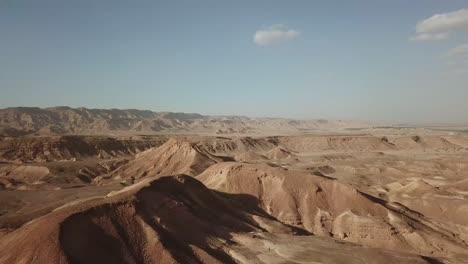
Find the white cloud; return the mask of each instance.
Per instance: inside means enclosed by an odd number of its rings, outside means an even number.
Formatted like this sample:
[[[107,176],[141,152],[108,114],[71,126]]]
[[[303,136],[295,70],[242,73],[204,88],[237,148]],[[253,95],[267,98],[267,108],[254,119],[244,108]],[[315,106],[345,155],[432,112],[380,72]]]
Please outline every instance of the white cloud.
[[[464,44],[463,44],[451,49],[445,53],[442,57],[443,61],[444,59],[446,64],[449,67],[450,71],[459,76],[464,76],[468,77],[468,43]]]
[[[458,31],[468,31],[468,9],[461,9],[456,11],[447,13],[436,14],[426,19],[419,21],[416,26],[416,36],[412,37],[411,40],[420,41],[443,40],[448,38],[451,33]]]
[[[459,75],[457,76],[468,77],[468,69],[464,68],[466,69],[456,69],[454,70],[454,74]]]
[[[276,25],[269,28],[261,30],[256,31],[253,38],[254,43],[259,46],[266,46],[280,43],[284,42],[289,41],[300,36],[302,32],[291,29],[287,29],[282,25]]]
[[[448,38],[450,34],[446,33],[439,33],[435,34],[425,33],[421,33],[423,34],[418,34],[410,39],[412,41],[435,41],[444,40]]]
[[[467,44],[463,44],[456,47],[448,51],[446,55],[448,57],[454,58],[458,58],[467,57],[468,55],[468,42]]]
[[[416,35],[409,39],[413,41],[432,41],[448,39],[453,33],[466,31],[468,33],[468,9],[461,9],[456,11],[434,15],[426,19],[419,21],[416,26]],[[466,44],[460,45],[446,52],[441,58],[448,67],[451,72],[457,75],[467,75],[468,71],[468,66],[467,62],[468,54],[468,43]]]

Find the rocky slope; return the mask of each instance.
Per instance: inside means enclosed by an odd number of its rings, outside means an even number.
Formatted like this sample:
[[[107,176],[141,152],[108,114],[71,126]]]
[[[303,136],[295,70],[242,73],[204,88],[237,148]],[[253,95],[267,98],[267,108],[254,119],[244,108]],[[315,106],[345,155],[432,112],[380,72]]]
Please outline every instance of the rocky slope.
[[[283,223],[302,228],[320,236],[329,236],[371,247],[385,248],[402,251],[407,251],[425,255],[434,255],[443,256],[461,253],[468,253],[466,242],[454,233],[445,229],[437,223],[427,219],[422,215],[412,211],[398,204],[392,204],[360,192],[348,185],[332,179],[308,173],[292,172],[280,167],[264,164],[252,164],[230,162],[213,165],[196,178],[212,189],[233,194],[245,194],[255,197],[259,202],[259,206],[269,214]]]
[[[27,162],[42,162],[55,161],[72,160],[91,158],[99,158],[103,159],[113,157],[129,155],[133,155],[149,148],[163,144],[168,139],[164,137],[154,138],[150,140],[133,139],[129,138],[97,137],[69,136],[56,136],[52,137],[32,137],[10,138],[0,141],[0,160],[8,161]]]

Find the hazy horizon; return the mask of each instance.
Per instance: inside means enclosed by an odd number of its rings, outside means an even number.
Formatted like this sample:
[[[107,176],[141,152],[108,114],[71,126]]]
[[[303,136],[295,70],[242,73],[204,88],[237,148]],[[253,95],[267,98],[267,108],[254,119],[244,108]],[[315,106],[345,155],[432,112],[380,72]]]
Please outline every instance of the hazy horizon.
[[[61,105],[73,107],[130,109],[195,113],[207,115],[237,115],[255,117],[278,117],[302,119],[339,119],[402,123],[468,123],[468,88],[468,2],[459,0],[445,1],[434,0],[378,2],[372,1],[296,1],[292,2],[248,1],[225,2],[217,1],[81,1],[77,2],[48,0],[42,1],[19,0],[15,1],[0,1],[0,32],[3,37],[0,43],[0,108],[22,106],[48,107]]]

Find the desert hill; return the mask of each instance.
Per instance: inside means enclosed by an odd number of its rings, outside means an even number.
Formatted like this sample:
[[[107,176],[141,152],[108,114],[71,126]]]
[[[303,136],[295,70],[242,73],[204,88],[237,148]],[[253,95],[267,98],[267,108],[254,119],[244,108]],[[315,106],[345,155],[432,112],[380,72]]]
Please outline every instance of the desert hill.
[[[276,147],[266,153],[264,155],[270,159],[276,160],[280,160],[287,159],[296,158],[296,156],[288,150],[282,147],[278,147],[280,146]]]
[[[64,206],[47,215],[29,223],[14,231],[0,237],[0,263],[7,263],[168,263],[257,263],[269,263],[273,260],[290,263],[343,263],[360,263],[364,257],[367,263],[432,263],[433,259],[410,254],[368,248],[342,242],[310,236],[296,236],[293,228],[288,227],[276,221],[258,209],[233,206],[237,199],[237,195],[217,193],[206,188],[203,184],[191,177],[181,175],[154,179],[149,179],[102,199]],[[312,251],[324,251],[323,254],[307,254]],[[286,241],[295,241],[294,245],[283,243]]]
[[[320,236],[330,236],[372,247],[390,248],[394,250],[415,252],[422,254],[444,255],[448,252],[457,253],[466,252],[466,244],[454,234],[440,226],[435,222],[428,223],[424,217],[396,204],[389,204],[376,198],[363,194],[352,187],[335,180],[307,173],[291,172],[283,168],[266,164],[252,164],[230,162],[213,165],[196,178],[212,189],[233,194],[247,194],[257,198],[260,207],[283,223],[302,228]]]
[[[136,155],[134,159],[111,173],[111,178],[122,179],[139,179],[144,177],[163,176],[179,174],[185,174],[193,176],[198,174],[217,162],[226,161],[228,158],[213,155],[203,150],[196,144],[186,140],[180,140],[172,138],[161,146],[149,149]]]

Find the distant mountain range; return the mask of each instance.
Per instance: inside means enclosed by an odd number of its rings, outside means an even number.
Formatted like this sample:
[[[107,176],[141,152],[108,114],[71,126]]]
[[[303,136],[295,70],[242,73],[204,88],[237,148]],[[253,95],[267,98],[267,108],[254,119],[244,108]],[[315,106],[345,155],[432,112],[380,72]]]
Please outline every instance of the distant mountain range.
[[[361,127],[367,127],[367,124],[337,120],[327,120],[323,119],[309,120],[300,120],[281,118],[253,118],[242,116],[210,116],[193,113],[156,112],[146,110],[126,109],[100,109],[72,108],[64,106],[47,108],[27,107],[17,107],[0,109],[0,135],[7,136],[85,134],[89,135],[106,134],[163,134],[167,133],[192,134],[236,134],[295,133],[316,130],[330,130]]]

